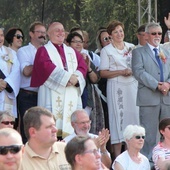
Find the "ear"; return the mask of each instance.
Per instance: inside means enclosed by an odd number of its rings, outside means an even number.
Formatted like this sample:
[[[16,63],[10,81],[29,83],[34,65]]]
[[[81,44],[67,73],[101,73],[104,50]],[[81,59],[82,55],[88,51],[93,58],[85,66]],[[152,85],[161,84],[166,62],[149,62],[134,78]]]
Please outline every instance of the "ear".
[[[146,32],[145,33],[145,38],[148,39],[149,34]]]
[[[126,139],[125,143],[128,144],[130,140],[131,139]]]
[[[30,38],[31,37],[33,37],[33,32],[31,30],[29,33]]]
[[[75,122],[71,122],[72,127],[74,128],[75,126]]]
[[[139,37],[138,33],[136,33],[137,38],[139,39],[140,35]]]
[[[30,137],[34,137],[36,133],[36,129],[34,127],[30,127],[29,130]]]
[[[164,130],[160,130],[160,134],[164,135],[162,134],[164,134]]]
[[[75,160],[77,164],[82,165],[82,159],[83,161],[82,155],[78,154],[75,156]]]

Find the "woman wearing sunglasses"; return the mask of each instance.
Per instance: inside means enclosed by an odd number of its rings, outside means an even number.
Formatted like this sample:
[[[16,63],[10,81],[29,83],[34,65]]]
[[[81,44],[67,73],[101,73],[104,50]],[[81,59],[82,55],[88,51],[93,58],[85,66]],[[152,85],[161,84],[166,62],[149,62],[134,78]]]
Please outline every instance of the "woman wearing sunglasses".
[[[5,39],[9,45],[9,46],[16,55],[17,50],[21,47],[24,39],[24,35],[23,31],[19,28],[10,28],[7,32],[5,36]]]
[[[97,50],[94,52],[97,53],[99,56],[100,54],[100,52],[102,48],[111,43],[111,38],[108,33],[106,28],[102,27],[102,28],[98,30],[96,38]]]
[[[170,168],[170,118],[166,118],[162,120],[161,120],[159,124],[159,131],[161,136],[161,140],[160,141],[157,145],[153,150],[153,155],[152,157],[154,164],[156,170],[163,170],[167,168],[169,166]]]
[[[5,128],[14,128],[15,120],[14,116],[9,112],[7,111],[0,111],[0,129]]]
[[[123,134],[125,142],[126,142],[127,146],[127,150],[125,151],[116,158],[112,166],[113,170],[150,170],[150,165],[148,160],[144,155],[140,153],[140,151],[144,144],[145,133],[145,129],[143,127],[136,125],[128,125],[125,129]]]

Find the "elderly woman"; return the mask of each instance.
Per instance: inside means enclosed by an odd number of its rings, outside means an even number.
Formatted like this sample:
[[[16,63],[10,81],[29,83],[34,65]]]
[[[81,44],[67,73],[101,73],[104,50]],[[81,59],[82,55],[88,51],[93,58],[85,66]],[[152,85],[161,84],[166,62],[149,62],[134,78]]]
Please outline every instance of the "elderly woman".
[[[113,154],[113,158],[116,158],[121,152],[122,142],[124,141],[123,136],[123,132],[126,126],[130,124],[139,124],[139,109],[136,105],[137,85],[137,80],[133,77],[131,67],[131,59],[132,55],[131,52],[134,47],[132,43],[124,42],[124,26],[121,22],[117,21],[113,21],[107,26],[107,31],[112,40],[110,44],[104,47],[101,51],[100,55],[101,59],[100,68],[100,74],[102,78],[107,78],[107,99],[109,118],[109,122],[111,137],[111,142]]]
[[[162,120],[161,120],[159,124],[159,131],[161,136],[161,140],[153,150],[153,155],[152,157],[154,164],[156,170],[162,170],[166,169],[166,166],[169,166],[170,168],[170,118],[166,118]]]
[[[21,47],[24,39],[24,35],[22,30],[19,28],[10,28],[7,32],[5,36],[5,39],[9,45],[9,46],[16,55],[17,50]]]
[[[72,139],[72,140],[68,142],[65,149],[65,153],[67,161],[68,161],[72,168],[72,170],[108,170],[101,162],[101,156],[99,151],[94,141],[90,137],[86,136],[77,136]]]
[[[14,116],[9,112],[7,111],[0,111],[0,129],[5,128],[14,128],[15,120]]]
[[[136,125],[129,125],[125,128],[124,133],[124,138],[127,145],[127,150],[125,151],[117,157],[113,163],[112,168],[115,170],[150,170],[150,165],[148,160],[145,156],[140,153],[140,151],[144,144],[145,133],[145,129],[143,127]]]

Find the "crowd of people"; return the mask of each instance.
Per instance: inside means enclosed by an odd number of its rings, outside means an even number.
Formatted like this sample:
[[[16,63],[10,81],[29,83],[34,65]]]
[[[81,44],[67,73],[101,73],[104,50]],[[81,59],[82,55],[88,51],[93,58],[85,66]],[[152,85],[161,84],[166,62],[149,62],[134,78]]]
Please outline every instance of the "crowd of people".
[[[161,44],[162,36],[162,29],[159,23],[152,22],[142,25],[137,29],[136,34],[138,41],[137,45],[124,41],[125,35],[125,25],[119,21],[114,20],[107,25],[109,26],[99,28],[96,35],[96,42],[97,48],[95,52],[88,50],[90,37],[87,31],[83,30],[79,27],[75,27],[67,32],[64,28],[63,24],[59,22],[53,22],[46,28],[44,24],[38,21],[34,22],[30,25],[29,32],[30,41],[28,45],[22,46],[24,39],[24,34],[21,28],[12,27],[5,33],[4,28],[0,28],[0,147],[0,170],[36,170],[38,169],[45,170],[49,169],[72,170],[105,170],[109,169],[116,170],[149,170],[154,167],[157,170],[167,170],[170,166],[170,140],[169,142],[170,124],[170,46],[168,30],[165,37],[166,43]],[[169,16],[164,18],[167,29],[170,30],[170,13]],[[3,44],[6,39],[8,47]]]

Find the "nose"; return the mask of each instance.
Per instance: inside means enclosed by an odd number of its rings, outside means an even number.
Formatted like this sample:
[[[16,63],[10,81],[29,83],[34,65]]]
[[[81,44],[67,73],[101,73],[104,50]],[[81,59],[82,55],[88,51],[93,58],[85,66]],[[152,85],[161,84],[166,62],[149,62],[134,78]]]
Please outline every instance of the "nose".
[[[9,123],[8,128],[13,128],[13,125]]]
[[[53,126],[53,132],[56,133],[57,133],[58,129],[57,130],[56,126]]]
[[[8,151],[7,155],[6,153],[6,158],[10,159],[11,158],[13,157],[13,154]]]

